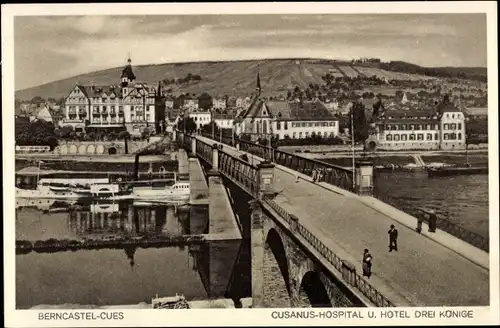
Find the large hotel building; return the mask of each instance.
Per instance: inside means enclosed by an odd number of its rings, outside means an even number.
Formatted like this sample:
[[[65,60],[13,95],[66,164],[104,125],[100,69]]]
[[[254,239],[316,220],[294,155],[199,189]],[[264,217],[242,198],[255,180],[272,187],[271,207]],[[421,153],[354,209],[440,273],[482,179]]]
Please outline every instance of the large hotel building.
[[[442,150],[465,149],[466,143],[465,117],[464,113],[450,103],[445,103],[438,106],[436,109],[424,111],[412,111],[408,110],[392,111],[387,111],[374,122],[374,132],[369,138],[368,143],[372,143],[371,147],[388,150],[422,149],[429,150]]]
[[[152,132],[159,130],[159,126],[164,118],[164,106],[162,102],[161,88],[151,87],[144,83],[135,82],[135,76],[133,72],[130,58],[128,64],[122,71],[120,85],[99,86],[95,85],[76,85],[65,99],[65,113],[62,124],[74,126],[76,132],[84,132],[95,131],[104,129],[117,131],[126,130],[133,135],[140,135],[146,128]]]

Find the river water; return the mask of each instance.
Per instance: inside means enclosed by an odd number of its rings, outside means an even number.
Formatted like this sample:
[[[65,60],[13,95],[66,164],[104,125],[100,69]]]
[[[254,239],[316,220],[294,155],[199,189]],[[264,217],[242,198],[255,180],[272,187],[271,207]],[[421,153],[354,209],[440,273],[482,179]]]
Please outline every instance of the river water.
[[[240,298],[249,296],[249,286],[248,245],[240,241],[232,242],[208,242],[200,245],[154,248],[126,247],[115,249],[85,250],[49,253],[16,254],[16,306],[21,309],[43,304],[115,305],[134,304],[142,302],[150,303],[154,296],[174,296],[177,292],[190,300],[217,298],[231,298],[237,302]],[[147,236],[154,233],[174,236],[206,233],[208,220],[206,216],[192,215],[201,212],[172,206],[156,205],[137,205],[130,202],[108,203],[83,203],[71,204],[46,200],[37,200],[36,204],[18,199],[16,214],[16,240],[30,240],[98,238],[111,235]]]
[[[394,171],[392,172],[378,172],[374,182],[375,187],[374,194],[387,194],[395,199],[397,203],[414,207],[425,207],[435,209],[438,214],[445,215],[454,223],[485,237],[489,236],[489,211],[488,188],[488,175],[469,175],[434,178],[430,179],[425,171],[416,171],[410,172]]]
[[[190,300],[225,297],[235,300],[251,296],[251,282],[249,244],[247,240],[235,243],[223,242],[160,248],[135,248],[84,250],[73,252],[41,253],[34,252],[16,255],[16,307],[23,309],[43,304],[115,305],[149,303],[154,295],[167,296],[182,294]],[[208,216],[176,206],[135,204],[130,202],[104,203],[81,202],[77,203],[55,202],[51,200],[29,201],[18,199],[16,213],[16,240],[30,240],[98,238],[104,235],[121,235],[144,236],[162,234],[174,236],[207,233]],[[388,194],[402,204],[418,207],[433,207],[440,213],[449,213],[449,220],[483,236],[488,236],[488,175],[476,175],[448,177],[429,179],[424,171],[405,172],[378,172],[375,181],[375,194]],[[266,264],[264,274],[266,282],[265,298],[267,307],[288,307],[290,301],[278,265],[270,250],[266,248]],[[308,306],[307,297],[301,294],[302,306]],[[239,213],[240,217],[244,217],[245,213]],[[249,225],[246,217],[244,225]]]

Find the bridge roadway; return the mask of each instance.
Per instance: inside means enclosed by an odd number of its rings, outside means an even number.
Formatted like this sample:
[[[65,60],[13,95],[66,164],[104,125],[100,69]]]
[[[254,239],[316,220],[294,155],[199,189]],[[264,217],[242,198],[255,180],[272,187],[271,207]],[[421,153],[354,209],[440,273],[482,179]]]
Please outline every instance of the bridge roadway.
[[[310,181],[300,179],[296,183],[296,174],[277,165],[274,171],[274,189],[278,194],[274,201],[288,212],[297,216],[300,222],[336,254],[356,265],[357,271],[361,271],[363,250],[368,247],[373,257],[373,272],[369,282],[385,296],[397,306],[482,306],[489,305],[489,270],[475,263],[454,251],[404,225],[361,202],[356,195],[345,193],[336,193]],[[399,231],[398,252],[388,252],[388,231],[391,224],[395,225]],[[223,151],[237,157],[243,153],[223,143]],[[250,163],[257,164],[260,160],[255,156],[248,154]],[[210,145],[215,141],[197,135],[196,137]]]

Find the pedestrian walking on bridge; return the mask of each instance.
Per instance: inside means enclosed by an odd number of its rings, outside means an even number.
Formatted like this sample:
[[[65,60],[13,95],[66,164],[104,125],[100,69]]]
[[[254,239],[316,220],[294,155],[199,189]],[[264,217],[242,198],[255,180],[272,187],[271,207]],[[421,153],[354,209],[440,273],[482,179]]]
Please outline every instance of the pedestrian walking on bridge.
[[[397,245],[398,231],[395,227],[394,225],[390,225],[390,230],[388,231],[389,237],[389,252],[393,252],[391,251],[393,250],[397,251]]]
[[[370,278],[372,271],[371,273],[372,263],[372,257],[368,249],[366,249],[364,250],[363,259],[363,276],[365,276],[368,278]]]

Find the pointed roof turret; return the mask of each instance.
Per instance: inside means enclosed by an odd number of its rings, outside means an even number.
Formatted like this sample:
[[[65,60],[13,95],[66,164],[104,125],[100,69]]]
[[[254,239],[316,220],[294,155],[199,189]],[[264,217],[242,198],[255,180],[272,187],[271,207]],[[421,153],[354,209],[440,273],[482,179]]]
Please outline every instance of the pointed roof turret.
[[[261,92],[260,74],[260,72],[258,72],[257,75],[257,89],[259,96]]]
[[[133,72],[131,64],[131,59],[129,54],[129,57],[127,61],[127,65],[122,71],[121,78],[126,78],[130,81],[134,81],[136,78],[136,77]]]

